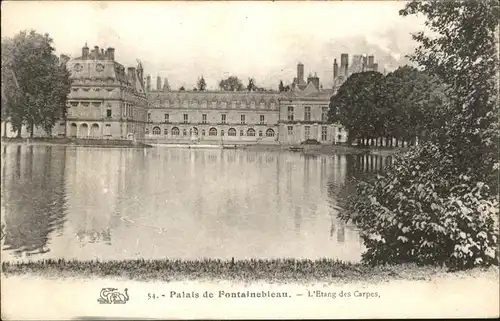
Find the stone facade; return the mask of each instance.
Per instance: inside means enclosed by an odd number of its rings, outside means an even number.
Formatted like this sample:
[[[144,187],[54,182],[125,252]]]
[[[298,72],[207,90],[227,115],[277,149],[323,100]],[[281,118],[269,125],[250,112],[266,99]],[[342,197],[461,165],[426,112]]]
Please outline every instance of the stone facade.
[[[68,96],[66,121],[59,124],[58,134],[70,137],[108,139],[143,139],[144,137],[147,109],[148,104],[146,94],[145,85],[143,81],[143,69],[140,63],[135,67],[129,67],[126,71],[124,66],[113,59],[115,52],[113,48],[109,48],[105,51],[96,46],[90,53],[86,45],[82,50],[82,56],[68,61],[67,67],[71,74],[72,84],[71,91]]]

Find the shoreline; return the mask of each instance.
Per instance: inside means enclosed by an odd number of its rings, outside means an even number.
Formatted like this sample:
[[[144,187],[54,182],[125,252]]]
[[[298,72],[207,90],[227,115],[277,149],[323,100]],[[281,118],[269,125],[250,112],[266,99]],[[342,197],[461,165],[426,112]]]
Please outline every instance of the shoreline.
[[[471,270],[451,272],[442,267],[432,266],[419,266],[412,264],[406,264],[379,266],[370,266],[365,264],[345,262],[327,258],[314,260],[304,259],[255,259],[233,260],[209,259],[187,260],[170,259],[150,260],[139,259],[133,260],[117,260],[107,261],[91,260],[85,261],[60,259],[55,261],[51,259],[34,261],[2,261],[2,276],[34,275],[46,278],[84,278],[107,277],[119,278],[128,280],[169,282],[178,281],[200,281],[215,280],[224,281],[281,283],[334,282],[357,282],[374,283],[401,280],[428,280],[440,275],[477,275],[494,271],[498,274],[498,267],[494,266],[487,268],[476,268]]]
[[[156,144],[148,142],[135,142],[127,140],[78,139],[68,138],[41,138],[37,137],[31,138],[2,138],[0,142],[7,144],[21,144],[44,145],[90,147],[115,148],[175,148],[198,149],[216,149],[241,150],[267,152],[280,152],[284,151],[298,153],[311,156],[345,154],[358,155],[365,154],[383,156],[389,156],[400,151],[404,151],[409,148],[387,148],[383,147],[371,148],[341,145],[292,145],[270,144],[234,144],[220,145],[216,144],[196,145],[169,143]]]

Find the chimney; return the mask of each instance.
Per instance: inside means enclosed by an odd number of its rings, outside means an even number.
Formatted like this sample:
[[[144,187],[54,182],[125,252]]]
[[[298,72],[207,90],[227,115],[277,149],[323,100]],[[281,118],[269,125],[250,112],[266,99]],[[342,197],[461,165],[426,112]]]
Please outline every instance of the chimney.
[[[363,69],[361,70],[366,71],[367,71],[367,66],[368,68],[367,63],[367,56],[365,56],[367,55],[363,56]]]
[[[101,49],[100,59],[105,59],[105,54],[104,49]]]
[[[136,68],[134,67],[128,67],[128,71],[127,76],[130,83],[134,86],[135,86],[136,82]]]
[[[159,91],[162,89],[161,86],[161,79],[158,75],[157,77],[156,86],[156,90]]]
[[[334,59],[333,68],[333,76],[335,80],[338,76],[338,64],[336,59]]]
[[[94,59],[98,59],[99,53],[99,48],[98,46],[94,46],[94,52],[93,50],[94,54],[93,57]]]
[[[373,67],[374,63],[374,56],[372,55],[370,56],[368,56],[368,65],[371,69]]]
[[[114,61],[115,57],[115,49],[110,47],[107,50],[107,59]]]
[[[341,74],[346,77],[348,77],[348,54],[346,53],[342,53],[341,56]]]
[[[304,66],[300,61],[297,66],[297,77],[298,83],[302,82],[304,79]]]
[[[146,78],[146,88],[149,93],[151,90],[151,77],[149,74]]]
[[[82,59],[84,60],[88,59],[89,53],[89,47],[88,49],[87,45],[86,43],[84,47],[82,47]]]

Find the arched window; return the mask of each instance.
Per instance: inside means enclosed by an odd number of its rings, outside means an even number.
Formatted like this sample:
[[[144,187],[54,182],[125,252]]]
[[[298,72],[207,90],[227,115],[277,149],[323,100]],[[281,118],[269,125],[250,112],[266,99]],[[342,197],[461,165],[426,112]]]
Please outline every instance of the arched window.
[[[161,129],[158,127],[153,127],[152,131],[153,135],[160,135],[161,133]]]
[[[217,129],[212,127],[212,128],[209,129],[209,136],[217,136]]]
[[[193,126],[192,131],[195,136],[198,136],[198,129],[195,127],[194,128]]]
[[[171,132],[172,136],[179,136],[180,133],[179,128],[175,127],[173,128],[172,128]]]
[[[183,136],[187,136],[187,130],[185,129],[183,129]]]
[[[236,136],[236,130],[234,128],[230,128],[228,131],[228,136]]]
[[[270,129],[267,129],[266,133],[266,137],[274,137],[275,133],[273,129],[269,128]]]
[[[247,136],[255,136],[255,130],[252,128],[251,128],[247,130]]]

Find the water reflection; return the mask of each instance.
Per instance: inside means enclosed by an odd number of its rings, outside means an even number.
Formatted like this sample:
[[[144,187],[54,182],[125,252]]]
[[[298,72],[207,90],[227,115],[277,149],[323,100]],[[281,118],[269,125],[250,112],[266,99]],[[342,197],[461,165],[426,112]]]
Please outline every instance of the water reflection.
[[[387,163],[385,159],[370,156],[331,155],[309,156],[296,153],[246,151],[242,150],[136,149],[109,149],[47,146],[9,145],[2,148],[2,222],[6,222],[2,252],[17,258],[32,256],[39,258],[113,259],[146,258],[190,258],[211,257],[215,258],[284,257],[306,258],[333,257],[350,261],[358,261],[363,247],[355,227],[340,221],[336,216],[342,211],[346,195],[341,192],[347,179],[360,173],[381,168]]]

